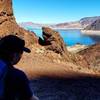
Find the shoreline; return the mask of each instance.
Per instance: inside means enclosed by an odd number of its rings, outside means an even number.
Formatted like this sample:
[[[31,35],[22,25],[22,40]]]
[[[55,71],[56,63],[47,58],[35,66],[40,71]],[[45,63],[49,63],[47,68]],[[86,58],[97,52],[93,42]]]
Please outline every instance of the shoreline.
[[[57,28],[49,27],[55,30],[82,30],[84,28]],[[33,27],[33,29],[40,30],[42,29],[42,27],[36,28]],[[24,28],[24,27],[23,26],[23,28]],[[28,30],[28,29],[27,28],[27,30]]]
[[[84,28],[53,28],[51,29],[60,30],[82,30]]]
[[[90,35],[94,36],[92,35],[100,36],[100,31],[95,30],[97,31],[91,30],[81,30],[81,33],[85,35]]]
[[[89,46],[81,44],[77,44],[73,46],[68,46],[66,47],[69,52],[73,53],[77,53],[83,50],[88,48]]]

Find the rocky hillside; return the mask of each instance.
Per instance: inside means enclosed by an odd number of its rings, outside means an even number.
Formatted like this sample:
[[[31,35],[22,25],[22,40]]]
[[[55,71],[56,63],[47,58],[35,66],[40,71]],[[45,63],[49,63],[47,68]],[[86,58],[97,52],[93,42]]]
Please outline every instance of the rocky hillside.
[[[100,16],[95,16],[97,17],[86,17],[79,20],[81,21],[79,21],[82,26],[85,27],[92,24],[94,22],[99,19],[100,19]]]
[[[100,44],[96,44],[94,45],[93,45],[86,49],[79,52],[79,53],[83,58],[84,56],[84,60],[85,58],[87,62],[88,62],[89,66],[95,66],[95,68],[99,69],[100,67]]]
[[[86,58],[81,54],[74,54],[69,52],[66,48],[62,38],[61,37],[58,32],[55,31],[50,28],[46,27],[43,27],[42,29],[43,35],[43,39],[39,38],[39,44],[41,45],[33,45],[31,49],[31,54],[24,54],[22,60],[21,58],[21,62],[17,65],[22,67],[19,68],[24,71],[28,74],[28,76],[32,78],[35,77],[42,77],[46,76],[53,77],[68,77],[91,76],[99,76],[99,66],[96,70],[95,67],[96,64],[92,66],[92,65],[91,61],[93,60],[94,62],[94,58],[91,58],[90,62],[87,61],[88,57]],[[99,52],[95,54],[95,59],[98,54],[100,52],[98,51],[96,52]],[[83,54],[85,55],[85,51]],[[96,49],[99,50],[99,48]],[[91,48],[90,49],[91,51]]]
[[[17,35],[18,36],[25,39],[26,41],[26,45],[28,45],[28,46],[32,44],[33,43],[37,43],[38,39],[35,34],[35,33],[27,31],[24,29],[19,27],[17,23],[16,22],[15,18],[13,14],[12,4],[12,0],[0,0],[0,35],[1,37],[9,34]]]
[[[83,29],[86,30],[95,30],[93,31],[98,30],[100,31],[100,19],[97,19],[97,20],[93,22],[93,23],[89,25],[85,28]]]
[[[51,29],[52,28],[44,27],[42,29],[43,33],[42,31],[43,35],[42,34],[43,38],[44,39],[39,38],[39,41],[40,45],[44,46],[46,49],[46,50],[50,50],[56,53],[61,55],[62,58],[61,61],[70,62],[74,64],[79,65],[84,67],[88,67],[88,64],[86,60],[84,59],[83,58],[83,57],[76,54],[73,54],[68,51],[64,42],[62,38],[59,33],[59,32],[56,31]]]

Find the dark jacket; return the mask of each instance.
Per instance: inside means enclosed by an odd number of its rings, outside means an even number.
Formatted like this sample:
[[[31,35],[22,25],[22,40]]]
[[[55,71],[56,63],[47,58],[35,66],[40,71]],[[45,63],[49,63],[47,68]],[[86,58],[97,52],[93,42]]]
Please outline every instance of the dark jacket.
[[[16,100],[17,97],[17,100],[26,100],[32,97],[32,95],[33,95],[31,90],[29,86],[29,81],[25,74],[20,70],[15,68],[11,65],[9,63],[8,68],[8,70],[5,82],[5,100]]]

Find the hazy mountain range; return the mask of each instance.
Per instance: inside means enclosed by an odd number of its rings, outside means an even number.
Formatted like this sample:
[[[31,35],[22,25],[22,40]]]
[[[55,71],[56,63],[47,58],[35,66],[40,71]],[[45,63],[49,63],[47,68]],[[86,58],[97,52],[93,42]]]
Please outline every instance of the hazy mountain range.
[[[97,22],[95,24],[98,22],[99,23],[97,20],[100,20],[100,16],[97,16],[93,17],[85,17],[81,19],[78,21],[71,22],[67,22],[55,24],[43,24],[39,23],[41,24],[37,23],[29,22],[25,22],[19,23],[20,26],[26,28],[30,29],[35,28],[40,28],[44,26],[53,28],[58,29],[83,29],[89,26],[90,28],[91,26],[90,25],[94,23],[96,20]]]

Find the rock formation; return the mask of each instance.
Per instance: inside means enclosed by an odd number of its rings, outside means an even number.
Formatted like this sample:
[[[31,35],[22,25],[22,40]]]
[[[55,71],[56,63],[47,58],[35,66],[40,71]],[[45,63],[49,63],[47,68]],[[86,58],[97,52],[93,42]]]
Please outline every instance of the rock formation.
[[[29,45],[33,43],[36,43],[38,39],[35,34],[35,33],[27,31],[24,29],[19,27],[16,22],[15,19],[14,15],[13,14],[12,4],[12,0],[0,0],[0,37],[10,34],[17,35],[20,37],[25,39],[26,43],[26,45]]]
[[[65,44],[64,43],[63,39],[62,38],[59,33],[60,32],[55,31],[50,28],[46,27],[44,27],[42,28],[43,32],[43,39],[39,38],[39,43],[43,46],[48,50],[54,51],[56,53],[60,54],[62,57],[63,61],[68,62],[70,62],[78,65],[85,66],[87,67],[88,65],[87,61],[84,59],[83,58],[83,57],[76,54],[73,54],[69,52],[68,51]]]
[[[51,50],[57,53],[60,53],[62,55],[68,52],[67,51],[67,50],[63,40],[59,33],[55,31],[50,28],[46,27],[44,27],[42,28],[43,34],[43,39],[44,39],[42,43],[46,48],[47,49]]]

